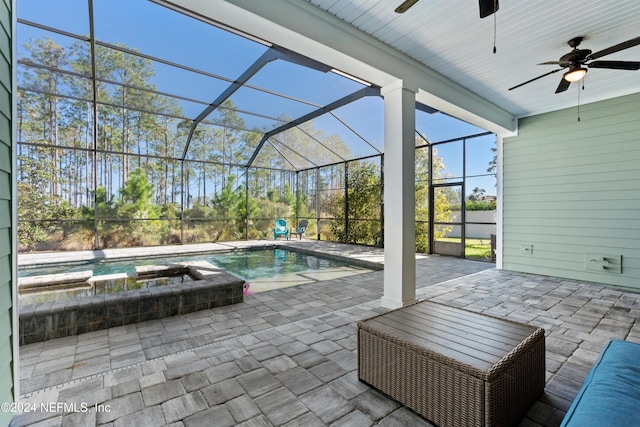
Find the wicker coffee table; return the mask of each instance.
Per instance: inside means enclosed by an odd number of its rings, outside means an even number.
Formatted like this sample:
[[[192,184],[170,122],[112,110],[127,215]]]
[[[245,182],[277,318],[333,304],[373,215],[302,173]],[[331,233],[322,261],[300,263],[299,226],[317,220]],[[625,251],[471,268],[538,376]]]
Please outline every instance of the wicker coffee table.
[[[383,392],[441,427],[464,426],[515,426],[545,389],[545,340],[543,329],[509,321],[435,303],[424,301],[419,303],[383,314],[358,323],[358,374],[360,379]]]

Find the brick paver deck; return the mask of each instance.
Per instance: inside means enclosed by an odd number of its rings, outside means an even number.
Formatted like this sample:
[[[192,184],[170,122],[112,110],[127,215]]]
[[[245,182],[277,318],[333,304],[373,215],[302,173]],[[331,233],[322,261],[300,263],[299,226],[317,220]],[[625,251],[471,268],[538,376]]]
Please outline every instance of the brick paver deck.
[[[379,302],[383,288],[383,272],[377,271],[329,281],[259,293],[239,304],[24,346],[20,348],[21,393],[23,403],[33,403],[39,411],[15,416],[11,425],[65,426],[98,425],[118,426],[280,426],[371,426],[430,426],[428,422],[387,397],[359,382],[356,373],[356,322],[383,311]],[[546,351],[547,382],[545,392],[523,421],[522,426],[557,426],[604,343],[611,337],[640,342],[640,294],[616,290],[595,284],[495,270],[488,263],[433,256],[417,259],[418,297],[543,327],[547,330]],[[301,242],[308,247],[381,261],[382,250],[335,245],[319,246],[317,242]],[[41,402],[53,410],[40,411]]]

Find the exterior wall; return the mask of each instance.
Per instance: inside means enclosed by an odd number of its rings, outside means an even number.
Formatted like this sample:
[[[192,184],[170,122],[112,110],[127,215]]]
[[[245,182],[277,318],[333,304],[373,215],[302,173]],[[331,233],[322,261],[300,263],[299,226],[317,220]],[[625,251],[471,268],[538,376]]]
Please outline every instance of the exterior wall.
[[[503,152],[503,269],[604,283],[623,288],[640,290],[640,93],[580,106],[581,122],[576,108],[519,119],[519,136],[504,139]],[[617,274],[608,266],[601,271],[586,270],[591,259],[601,259],[591,254],[602,255],[608,260],[615,260],[614,256],[622,256],[622,272]]]
[[[11,40],[12,28],[12,7],[11,0],[0,0],[0,402],[13,402],[15,397],[14,383],[13,336],[13,320],[12,301],[13,251],[14,241],[12,227],[13,223],[12,204],[13,185],[12,180],[12,169],[13,159],[11,123],[12,111],[12,79],[11,62],[13,45]],[[11,412],[0,412],[0,425],[8,425],[11,416]]]

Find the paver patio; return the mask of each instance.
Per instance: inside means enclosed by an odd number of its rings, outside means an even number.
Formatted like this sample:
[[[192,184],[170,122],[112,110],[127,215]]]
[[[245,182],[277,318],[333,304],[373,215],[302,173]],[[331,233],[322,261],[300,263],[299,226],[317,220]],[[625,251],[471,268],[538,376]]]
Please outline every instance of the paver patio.
[[[258,293],[239,304],[23,346],[20,350],[21,402],[55,404],[52,410],[15,415],[12,425],[65,426],[99,425],[118,426],[228,426],[313,425],[358,426],[428,426],[432,424],[357,380],[356,322],[383,311],[379,301],[384,287],[382,270],[328,281]],[[621,291],[594,284],[497,270],[489,263],[434,256],[417,259],[418,297],[546,328],[546,392],[531,409],[521,426],[558,426],[604,343],[613,337],[640,342],[640,294]],[[328,250],[379,259],[383,251],[369,248],[324,246]],[[319,243],[302,242],[311,248]]]

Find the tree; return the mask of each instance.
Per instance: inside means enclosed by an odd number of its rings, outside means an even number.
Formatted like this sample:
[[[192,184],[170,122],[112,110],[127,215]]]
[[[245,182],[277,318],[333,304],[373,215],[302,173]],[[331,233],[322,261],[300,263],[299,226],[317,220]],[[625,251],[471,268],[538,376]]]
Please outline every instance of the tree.
[[[93,247],[97,225],[99,247],[127,246],[158,242],[178,236],[176,221],[182,217],[203,219],[206,225],[191,235],[197,241],[231,230],[234,238],[243,236],[248,218],[255,223],[250,231],[257,237],[265,237],[276,217],[292,219],[294,215],[315,215],[315,196],[326,189],[325,194],[337,193],[344,182],[344,168],[339,165],[330,167],[312,194],[304,187],[296,200],[297,167],[312,166],[303,156],[317,164],[337,162],[351,156],[350,149],[340,137],[316,128],[313,122],[301,124],[279,135],[265,145],[249,171],[238,169],[250,158],[267,129],[247,129],[243,115],[229,99],[196,127],[186,159],[182,160],[183,149],[192,121],[184,118],[180,103],[175,98],[154,93],[154,61],[129,53],[135,50],[121,44],[114,49],[98,44],[95,51],[97,81],[91,81],[93,61],[88,43],[81,40],[65,47],[46,37],[28,41],[19,62],[17,113],[20,221],[25,227],[22,241],[33,246],[38,241],[57,239],[63,235],[73,248]],[[249,199],[235,178],[245,171],[248,175]],[[51,218],[81,220],[57,223],[59,228],[43,230],[44,224],[54,224]],[[215,218],[225,218],[231,226],[217,222]],[[163,229],[157,226],[158,218],[164,218]],[[40,221],[40,229],[26,228]],[[77,233],[67,232],[67,227],[75,227]],[[362,217],[366,213],[354,211],[353,215]]]
[[[109,241],[107,245],[145,246],[159,243],[162,237],[160,215],[160,207],[152,202],[154,189],[143,170],[139,167],[131,173],[123,188],[120,189],[121,198],[117,205],[117,218],[128,221],[118,221],[110,228],[111,232],[107,237]]]
[[[291,189],[291,185],[287,182],[285,182],[284,187],[283,193],[280,196],[278,201],[285,204],[289,206],[295,211],[296,202],[296,198],[295,195]]]
[[[415,211],[416,223],[415,227],[416,251],[425,253],[428,252],[429,244],[429,181],[430,162],[429,160],[428,149],[424,148],[416,149],[415,172],[416,180],[415,195]],[[416,139],[416,145],[421,144],[422,140]]]
[[[492,173],[496,173],[497,171],[497,140],[494,140],[494,146],[490,149],[493,154],[492,160],[489,163],[489,165],[487,169],[487,172]]]
[[[18,220],[20,224],[18,231],[18,238],[20,245],[33,250],[36,244],[54,239],[59,240],[63,238],[65,229],[63,220],[71,218],[75,215],[68,203],[63,201],[61,197],[45,190],[50,186],[52,179],[51,157],[42,149],[34,149],[30,155],[23,154],[18,156],[18,160],[20,167],[20,179],[18,183]],[[39,153],[46,153],[41,158]]]
[[[216,213],[216,217],[226,219],[235,217],[237,213],[237,209],[241,198],[239,193],[232,188],[235,180],[235,176],[230,175],[227,180],[227,185],[223,188],[221,192],[214,197],[213,204]]]
[[[147,212],[151,210],[154,189],[152,184],[148,180],[142,169],[136,169],[125,183],[125,186],[120,191],[123,205],[130,204],[137,212]]]
[[[72,217],[73,212],[68,203],[59,200],[59,196],[53,196],[39,191],[33,186],[27,183],[21,182],[17,184],[20,197],[18,208],[18,220],[20,223],[18,230],[18,240],[20,245],[33,250],[36,244],[49,241],[54,235],[58,235],[59,241],[65,237],[62,234],[65,229],[60,221]]]
[[[148,126],[142,123],[145,115],[135,110],[139,108],[149,109],[153,104],[153,95],[146,91],[134,88],[151,89],[156,88],[147,81],[154,75],[153,64],[151,60],[126,53],[122,51],[98,46],[98,54],[100,58],[100,77],[119,83],[107,87],[109,91],[109,100],[112,104],[120,106],[118,114],[112,115],[113,144],[115,149],[122,152],[121,170],[122,174],[120,182],[124,185],[128,180],[130,168],[130,158],[129,153],[134,152],[136,147],[131,147],[140,143],[139,139],[135,138],[135,128],[139,132]],[[125,45],[116,46],[128,49]]]
[[[247,221],[254,217],[258,216],[260,209],[257,201],[253,198],[249,197],[250,198],[242,197],[245,195],[241,195],[240,200],[238,206],[238,216],[240,220],[238,224],[238,230],[240,235],[244,235],[246,231],[246,225]],[[256,234],[248,237],[253,238],[263,237]],[[246,203],[248,198],[248,204]]]
[[[219,194],[214,197],[213,204],[216,219],[222,220],[222,228],[219,235],[216,240],[221,239],[226,240],[238,238],[239,234],[236,227],[236,219],[241,218],[239,214],[241,202],[243,201],[242,193],[233,188],[235,178],[234,174],[227,177],[226,185]]]
[[[483,199],[483,195],[487,192],[485,190],[478,187],[474,187],[474,188],[471,195],[469,195],[468,200],[473,201],[478,201]]]
[[[442,160],[438,155],[437,149],[434,147],[432,151],[433,158],[429,160],[428,149],[420,149],[416,150],[416,175],[417,179],[416,186],[416,252],[428,252],[429,248],[429,174],[433,174],[432,179],[438,179],[444,177],[442,173],[446,168]],[[445,222],[449,221],[452,210],[452,201],[458,197],[450,188],[442,187],[440,191],[433,191],[434,215],[435,222]],[[451,226],[434,226],[434,239],[438,239],[451,230]],[[422,139],[416,139],[416,145],[421,144]]]
[[[232,164],[238,161],[238,159],[247,148],[245,142],[244,135],[246,132],[242,130],[245,126],[244,120],[236,112],[234,103],[228,99],[217,109],[213,122],[219,126],[215,131],[213,143],[209,145],[210,153],[222,164],[220,176],[220,187],[225,188],[227,177],[232,175]]]
[[[38,149],[39,157],[44,157],[50,172],[50,178],[48,182],[48,190],[50,195],[55,198],[60,194],[60,177],[58,173],[59,138],[60,112],[59,105],[60,99],[55,94],[62,93],[65,80],[64,74],[49,71],[49,69],[63,69],[68,68],[69,58],[65,49],[51,39],[46,37],[41,39],[32,39],[23,46],[28,53],[27,57],[23,58],[23,62],[46,67],[22,67],[23,72],[19,79],[24,86],[34,90],[29,100],[33,101],[29,114],[33,115],[36,123],[41,124],[40,135],[32,135],[38,140],[52,147],[51,149]]]
[[[371,162],[350,162],[348,168],[347,194],[346,199],[344,192],[336,194],[329,203],[329,214],[334,218],[330,227],[335,239],[347,243],[353,243],[380,246],[381,240],[380,215],[381,209],[381,179],[379,166]],[[345,203],[348,203],[347,220],[344,219]]]

